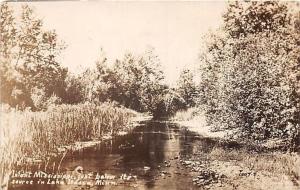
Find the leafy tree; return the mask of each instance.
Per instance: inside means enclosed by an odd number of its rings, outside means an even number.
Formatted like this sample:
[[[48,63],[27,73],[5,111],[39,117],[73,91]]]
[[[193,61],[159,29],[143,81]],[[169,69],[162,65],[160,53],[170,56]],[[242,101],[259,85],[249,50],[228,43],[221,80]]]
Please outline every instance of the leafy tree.
[[[35,88],[43,89],[47,98],[54,94],[63,98],[65,85],[65,79],[67,75],[67,70],[61,67],[57,60],[57,58],[61,51],[64,47],[63,43],[58,40],[57,35],[54,31],[43,30],[43,21],[35,17],[33,9],[26,5],[22,7],[22,11],[20,19],[16,19],[12,8],[6,3],[0,4],[1,17],[0,24],[1,36],[0,40],[1,74],[1,91],[4,92],[1,96],[1,101],[8,103],[11,105],[22,104],[26,106],[34,106],[32,100],[31,94]],[[13,75],[10,73],[16,73]]]
[[[178,89],[176,88],[171,88],[167,86],[166,85],[164,92],[162,93],[163,97],[162,107],[160,108],[162,113],[160,113],[161,115],[166,116],[171,116],[175,114],[178,110],[185,108],[186,102],[186,100],[182,98],[182,96],[178,93]]]
[[[155,113],[161,109],[159,105],[163,104],[164,98],[164,92],[167,87],[163,84],[164,76],[161,66],[161,63],[159,57],[155,54],[154,50],[155,49],[150,47],[146,51],[139,63],[142,67],[143,73],[141,81],[141,101],[145,108],[147,110],[153,113]]]
[[[15,69],[15,68],[11,63],[14,58],[14,48],[17,42],[17,35],[16,22],[14,17],[12,8],[8,6],[8,4],[4,3],[0,5],[0,67],[1,97],[1,102],[7,103],[15,106],[17,103],[23,90],[21,86],[19,81],[20,77],[19,73]]]
[[[199,56],[200,64],[200,70],[201,80],[199,86],[199,99],[198,101],[202,107],[205,111],[208,124],[212,124],[216,126],[220,126],[220,124],[224,124],[228,123],[221,121],[229,116],[228,115],[224,106],[224,102],[227,102],[228,98],[228,95],[225,88],[226,84],[225,79],[230,76],[227,74],[230,67],[226,65],[228,65],[232,62],[231,47],[232,42],[225,40],[229,39],[224,35],[223,31],[217,31],[214,33],[210,33],[205,36],[203,42],[204,42]]]
[[[103,102],[111,100],[110,97],[110,92],[118,80],[113,80],[114,76],[115,77],[114,73],[112,73],[112,69],[108,67],[107,59],[103,49],[101,49],[99,58],[97,60],[94,68],[89,68],[84,71],[79,77],[78,79],[80,80],[83,87],[83,96],[85,101],[94,102]]]
[[[63,45],[59,42],[57,38],[57,34],[53,31],[44,31],[42,27],[43,25],[42,20],[35,18],[33,11],[33,9],[27,6],[23,6],[23,11],[21,16],[20,31],[18,35],[18,52],[17,56],[16,65],[18,65],[18,71],[22,74],[23,78],[23,83],[26,84],[27,88],[31,89],[34,87],[45,88],[46,96],[51,96],[53,93],[59,96],[63,96],[64,81],[66,77],[67,70],[61,67],[58,62],[57,58],[63,48],[64,49]]]
[[[178,106],[181,108],[186,108],[195,106],[195,102],[197,95],[196,83],[194,81],[194,77],[192,72],[188,69],[184,69],[181,73],[179,77],[179,79],[176,86],[179,96],[181,96],[184,101],[185,102],[181,105]]]
[[[276,32],[279,30],[290,26],[291,22],[291,18],[289,14],[287,5],[282,4],[275,1],[253,2],[242,2],[236,1],[229,4],[227,11],[224,15],[224,23],[225,23],[224,27],[229,33],[231,37],[236,38],[245,37],[250,34],[255,34],[263,32],[267,35],[271,32]]]
[[[126,107],[139,111],[148,111],[153,113],[157,111],[159,105],[164,101],[163,92],[166,87],[163,84],[163,74],[159,64],[161,64],[158,58],[155,54],[153,48],[148,48],[143,55],[135,55],[131,53],[125,54],[123,58],[115,60],[112,64],[108,63],[105,53],[101,49],[100,55],[96,63],[95,68],[89,68],[80,76],[81,83],[84,87],[84,99],[87,101],[97,102],[114,101]]]
[[[299,137],[299,73],[299,35],[293,22],[293,16],[288,11],[286,4],[274,1],[270,2],[267,1],[263,2],[235,2],[229,5],[228,11],[224,15],[224,28],[220,28],[220,33],[216,33],[209,35],[203,51],[200,55],[202,80],[201,85],[202,97],[201,101],[205,108],[210,122],[216,126],[237,127],[240,131],[239,135],[248,137],[256,140],[260,140],[277,137],[293,141]]]
[[[175,112],[180,106],[185,104],[190,106],[194,105],[194,97],[196,94],[196,89],[193,77],[189,71],[185,72],[182,79],[180,88],[175,90],[170,88],[164,84],[164,76],[161,67],[161,63],[153,48],[148,48],[142,55],[136,55],[129,53],[125,54],[121,60],[116,60],[112,66],[113,67],[108,67],[107,59],[103,54],[96,64],[96,69],[87,71],[90,74],[83,74],[86,75],[92,76],[92,79],[88,79],[92,87],[90,88],[94,98],[101,102],[106,101],[115,101],[124,106],[139,111],[147,111],[152,113],[154,117],[167,116]]]
[[[142,111],[149,111],[153,113],[156,111],[158,105],[163,99],[162,93],[164,88],[162,83],[163,79],[163,74],[160,68],[160,61],[154,53],[154,49],[150,47],[143,55],[139,56],[135,56],[132,54],[126,54],[122,61],[116,61],[113,69],[115,74],[120,82],[118,85],[119,92],[116,93],[116,100],[127,107],[137,110]]]
[[[80,76],[76,76],[69,74],[66,79],[65,96],[64,94],[63,100],[65,103],[72,104],[76,104],[80,103],[84,101],[84,88],[85,88],[83,84]]]

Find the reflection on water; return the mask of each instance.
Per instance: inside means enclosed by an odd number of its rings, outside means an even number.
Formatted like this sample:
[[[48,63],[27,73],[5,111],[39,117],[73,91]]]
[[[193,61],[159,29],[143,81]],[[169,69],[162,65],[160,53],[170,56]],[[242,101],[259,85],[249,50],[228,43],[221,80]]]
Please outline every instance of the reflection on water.
[[[123,175],[131,176],[129,181],[118,181],[117,185],[92,185],[87,188],[92,189],[144,189],[192,189],[193,186],[191,177],[187,171],[180,167],[179,163],[174,161],[179,155],[187,157],[193,153],[195,148],[193,145],[195,141],[206,141],[194,133],[181,129],[174,124],[166,122],[146,121],[134,129],[130,134],[115,138],[109,141],[106,141],[94,147],[87,148],[83,150],[74,153],[70,156],[64,159],[61,165],[61,171],[73,175],[77,173],[94,175],[99,174],[106,174],[115,176],[119,179]],[[86,189],[88,186],[62,185],[24,185],[20,186],[14,186],[9,189],[48,190],[73,189]],[[204,142],[205,146],[209,149],[210,142]],[[83,170],[74,171],[79,165]],[[167,166],[168,162],[171,165]],[[163,169],[164,174],[161,173]]]

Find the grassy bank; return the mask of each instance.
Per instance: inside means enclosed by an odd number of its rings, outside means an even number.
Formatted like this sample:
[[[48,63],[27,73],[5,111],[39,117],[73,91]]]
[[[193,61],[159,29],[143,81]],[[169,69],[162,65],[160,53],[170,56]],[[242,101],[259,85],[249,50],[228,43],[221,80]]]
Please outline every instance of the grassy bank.
[[[44,112],[19,111],[14,109],[1,109],[0,126],[0,175],[11,169],[16,165],[26,164],[30,161],[38,161],[42,162],[58,154],[71,144],[79,141],[100,140],[104,137],[110,135],[114,135],[119,132],[129,130],[130,122],[136,114],[134,111],[124,108],[117,107],[109,103],[105,103],[100,105],[89,104],[71,105],[61,105],[50,108]]]
[[[300,157],[295,153],[272,152],[258,154],[254,154],[247,151],[243,149],[239,150],[234,149],[229,151],[219,148],[214,148],[208,156],[213,160],[221,160],[225,161],[232,160],[242,161],[248,167],[257,171],[265,171],[276,174],[295,175],[295,177],[299,179],[300,175]]]
[[[300,185],[300,158],[299,154],[295,153],[272,152],[256,153],[250,152],[244,149],[239,149],[227,150],[220,147],[216,147],[207,155],[207,159],[211,160],[209,167],[214,170],[225,175],[226,176],[226,180],[222,189],[232,189],[234,186],[238,189],[279,189],[281,190],[298,189]]]
[[[233,130],[221,131],[215,131],[214,127],[206,125],[204,114],[203,115],[199,109],[193,108],[179,112],[171,119],[176,123],[180,124],[190,130],[198,133],[207,138],[216,138],[215,140],[220,143],[209,152],[201,152],[202,145],[199,143],[199,147],[195,147],[196,151],[196,155],[191,160],[201,161],[198,163],[206,163],[205,166],[201,165],[194,167],[197,168],[205,167],[204,171],[211,170],[227,177],[222,182],[221,186],[214,185],[212,189],[276,189],[280,190],[287,189],[299,189],[300,183],[300,157],[299,153],[292,152],[292,153],[275,150],[273,146],[266,143],[256,144],[258,143],[251,143],[246,140],[235,139],[231,139],[232,136],[226,134],[232,134]],[[230,142],[237,143],[238,146],[231,146]]]

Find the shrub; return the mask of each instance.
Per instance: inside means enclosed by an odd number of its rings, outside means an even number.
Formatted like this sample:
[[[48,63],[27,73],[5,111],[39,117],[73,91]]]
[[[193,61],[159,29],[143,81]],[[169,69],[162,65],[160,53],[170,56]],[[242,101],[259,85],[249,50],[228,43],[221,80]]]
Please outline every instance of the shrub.
[[[285,4],[278,2],[246,2],[242,3],[234,2],[228,8],[227,12],[224,16],[225,25],[217,32],[209,34],[206,38],[206,42],[203,51],[200,55],[201,67],[201,77],[200,91],[202,93],[200,102],[205,111],[209,124],[231,128],[238,128],[238,135],[250,139],[257,141],[274,138],[286,139],[287,145],[296,146],[298,142],[299,134],[300,97],[299,90],[299,54],[300,50],[299,41],[299,33],[294,27],[291,21],[292,17]]]

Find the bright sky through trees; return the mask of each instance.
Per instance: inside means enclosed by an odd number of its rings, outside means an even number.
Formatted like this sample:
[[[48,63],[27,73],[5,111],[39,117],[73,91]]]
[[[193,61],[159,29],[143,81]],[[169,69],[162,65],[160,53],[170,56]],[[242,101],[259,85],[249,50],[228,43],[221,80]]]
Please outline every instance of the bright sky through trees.
[[[112,2],[90,1],[81,2],[67,1],[62,2],[52,1],[48,2],[32,2],[28,4],[33,6],[38,17],[43,19],[45,26],[50,29],[55,29],[61,39],[65,41],[67,45],[67,49],[63,52],[62,64],[68,67],[70,71],[75,72],[82,71],[83,68],[93,65],[98,57],[101,46],[111,62],[116,58],[120,58],[127,52],[140,53],[144,51],[147,46],[151,46],[155,48],[157,53],[161,59],[168,82],[174,82],[179,75],[181,69],[187,66],[191,66],[196,62],[201,42],[201,36],[206,33],[210,29],[214,29],[220,25],[222,13],[225,9],[225,2],[121,2]],[[23,3],[16,3],[17,7]]]

